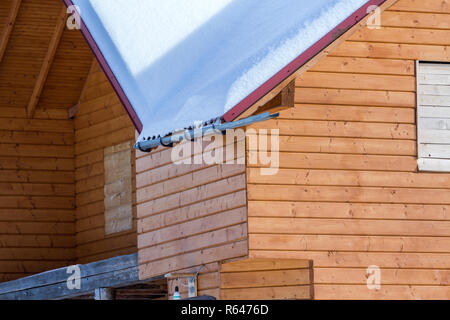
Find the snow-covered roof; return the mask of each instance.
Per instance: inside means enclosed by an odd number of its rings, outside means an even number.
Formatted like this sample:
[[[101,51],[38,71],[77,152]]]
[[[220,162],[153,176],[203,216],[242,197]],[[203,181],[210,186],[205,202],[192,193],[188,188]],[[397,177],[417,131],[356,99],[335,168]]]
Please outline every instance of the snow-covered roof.
[[[352,18],[355,12],[364,12],[369,5],[382,3],[384,1],[349,0],[151,0],[63,0],[68,4],[72,3],[78,7],[84,24],[84,33],[113,83],[123,102],[129,106],[128,110],[138,128],[143,125],[141,137],[164,135],[174,130],[192,125],[196,121],[203,121],[222,116],[238,105],[248,107],[261,97],[255,96],[255,92],[264,85],[268,91],[284,79],[274,76],[317,43],[347,19],[346,29],[356,23],[362,16]],[[294,72],[299,66],[289,72]]]

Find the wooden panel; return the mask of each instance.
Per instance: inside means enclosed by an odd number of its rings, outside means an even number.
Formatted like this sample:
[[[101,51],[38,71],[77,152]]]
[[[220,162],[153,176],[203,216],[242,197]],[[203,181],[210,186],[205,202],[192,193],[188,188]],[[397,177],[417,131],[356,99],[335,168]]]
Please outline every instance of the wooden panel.
[[[104,165],[105,171],[104,182],[105,204],[105,234],[111,234],[133,229],[132,228],[133,215],[132,212],[132,158],[132,142],[127,142],[104,149]]]
[[[450,175],[444,172],[430,173],[418,172],[418,166],[428,171],[450,170],[449,162],[434,157],[448,157],[449,129],[449,65],[427,63],[415,78],[415,60],[449,62],[450,7],[446,0],[400,0],[381,15],[382,29],[362,29],[335,49],[296,81],[295,109],[282,112],[278,120],[252,125],[253,129],[280,129],[280,167],[276,175],[261,175],[262,164],[248,164],[247,173],[249,258],[258,259],[306,259],[314,261],[315,297],[320,299],[450,299],[449,269],[450,265],[450,202]],[[377,265],[382,273],[380,290],[369,290],[367,267]],[[247,158],[258,150],[248,147]],[[418,153],[428,158],[417,161]],[[251,292],[254,298],[264,291]],[[235,296],[249,292],[237,291]]]
[[[314,294],[312,270],[312,262],[307,260],[266,259],[249,259],[233,262],[225,263],[221,264],[220,275],[220,280],[221,298],[229,300],[280,299],[309,299],[313,298]]]

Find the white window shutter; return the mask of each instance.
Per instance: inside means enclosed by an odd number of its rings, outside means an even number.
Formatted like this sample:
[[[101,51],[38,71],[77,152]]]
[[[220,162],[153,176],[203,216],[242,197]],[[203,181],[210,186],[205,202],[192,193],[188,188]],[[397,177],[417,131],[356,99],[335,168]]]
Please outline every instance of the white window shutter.
[[[450,63],[439,63],[417,62],[417,106],[418,144],[418,166],[420,171],[443,172],[450,172]]]

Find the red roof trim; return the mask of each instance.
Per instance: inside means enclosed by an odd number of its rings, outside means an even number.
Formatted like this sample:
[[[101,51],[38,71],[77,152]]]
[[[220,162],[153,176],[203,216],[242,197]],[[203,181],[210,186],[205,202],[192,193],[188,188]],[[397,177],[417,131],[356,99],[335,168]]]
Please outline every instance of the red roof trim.
[[[350,16],[295,59],[289,64],[241,101],[227,112],[223,115],[224,120],[228,122],[232,121],[263,97],[279,84],[295,72],[312,58],[319,53],[346,31],[355,25],[365,17],[368,13],[367,11],[369,7],[374,5],[379,6],[387,0],[370,0]]]
[[[121,86],[103,55],[97,44],[92,36],[85,23],[81,20],[81,31],[87,42],[94,54],[100,65],[110,82],[116,93],[126,110],[135,127],[139,133],[142,131],[143,126],[133,107]],[[64,4],[68,7],[73,5],[72,0],[63,0]]]

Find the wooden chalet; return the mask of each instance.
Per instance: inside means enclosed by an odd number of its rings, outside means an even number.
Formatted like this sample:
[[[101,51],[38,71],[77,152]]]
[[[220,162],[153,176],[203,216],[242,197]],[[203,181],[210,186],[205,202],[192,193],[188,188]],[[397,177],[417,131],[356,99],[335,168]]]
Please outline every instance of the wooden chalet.
[[[367,27],[367,16],[341,35],[257,102],[241,112],[240,119],[263,112],[282,110],[276,119],[250,125],[247,129],[279,129],[279,169],[276,175],[261,175],[264,164],[248,164],[248,158],[259,150],[245,149],[246,164],[174,164],[171,160],[172,147],[160,147],[148,153],[132,148],[138,133],[109,80],[95,58],[81,32],[66,28],[67,8],[60,0],[1,0],[0,5],[0,282],[0,299],[103,298],[168,299],[180,283],[182,298],[187,298],[187,279],[196,277],[196,296],[212,296],[218,299],[450,299],[450,2],[446,0],[386,0],[380,5],[381,27]],[[79,265],[82,272],[81,290],[66,291],[67,266]],[[379,267],[381,280],[379,288],[368,287],[369,266]]]

